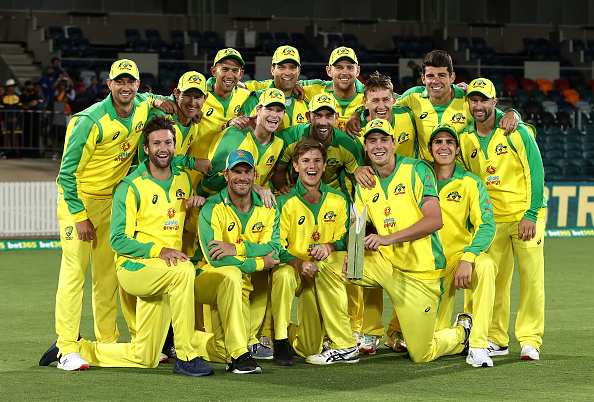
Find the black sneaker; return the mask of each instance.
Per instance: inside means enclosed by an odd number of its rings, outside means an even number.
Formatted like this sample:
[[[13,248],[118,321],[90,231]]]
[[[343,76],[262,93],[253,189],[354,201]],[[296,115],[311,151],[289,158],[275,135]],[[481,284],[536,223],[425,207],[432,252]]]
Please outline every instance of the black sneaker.
[[[47,366],[53,362],[57,362],[58,360],[58,356],[59,350],[57,347],[56,343],[55,343],[44,353],[39,362],[39,366]]]
[[[228,365],[226,370],[238,374],[242,374],[261,373],[262,371],[261,367],[257,364],[249,352],[247,352],[236,359],[232,358],[232,362]]]
[[[189,376],[206,376],[214,374],[215,369],[211,367],[206,364],[198,357],[195,358],[189,361],[183,361],[176,357],[175,360],[175,365],[172,371],[177,374],[181,374]]]
[[[293,351],[290,342],[286,339],[276,340],[274,342],[274,364],[278,366],[294,366]]]

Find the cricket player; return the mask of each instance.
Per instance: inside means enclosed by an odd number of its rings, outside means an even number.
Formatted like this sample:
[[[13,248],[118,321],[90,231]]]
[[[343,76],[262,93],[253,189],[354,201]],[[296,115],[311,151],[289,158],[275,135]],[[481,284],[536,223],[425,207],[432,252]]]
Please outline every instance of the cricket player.
[[[290,46],[280,46],[276,50],[272,57],[271,73],[274,79],[261,82],[255,81],[249,81],[245,83],[246,88],[253,92],[244,103],[241,110],[242,114],[246,116],[254,116],[256,113],[256,108],[259,103],[259,99],[263,90],[270,88],[276,88],[283,92],[285,99],[285,106],[286,112],[278,131],[306,122],[306,114],[308,110],[308,105],[304,99],[300,100],[293,92],[300,73],[300,57],[297,49]]]
[[[62,259],[56,297],[56,331],[58,335],[58,342],[44,354],[39,364],[46,365],[60,356],[79,353],[80,345],[78,341],[84,285],[88,265],[91,260],[93,297],[93,314],[95,322],[95,335],[98,342],[113,343],[117,341],[119,334],[116,323],[118,282],[114,261],[114,253],[109,244],[109,230],[113,188],[128,172],[142,134],[142,130],[151,107],[168,101],[137,93],[140,82],[138,68],[132,60],[122,59],[113,63],[107,82],[111,92],[106,99],[73,116],[67,128],[64,153],[57,181],[58,189],[58,215],[62,248]],[[189,168],[195,168],[194,160],[189,160]],[[59,365],[66,370],[71,366]]]
[[[498,266],[495,284],[495,298],[492,321],[488,337],[491,356],[507,355],[509,340],[507,332],[510,314],[510,289],[514,264],[514,255],[518,260],[518,269],[520,277],[520,301],[514,334],[522,347],[521,360],[538,360],[544,327],[544,264],[543,249],[547,200],[544,194],[544,171],[541,156],[534,138],[535,129],[531,126],[521,123],[511,135],[505,136],[501,123],[503,114],[495,107],[497,103],[496,92],[492,82],[484,78],[478,78],[470,83],[467,98],[470,112],[475,120],[460,136],[461,155],[467,169],[483,179],[492,201],[496,225],[496,234],[488,252]]]
[[[274,360],[276,365],[285,366],[294,366],[292,349],[304,357],[321,352],[324,332],[317,301],[314,274],[319,271],[316,261],[323,261],[336,251],[345,251],[348,215],[348,200],[343,193],[328,186],[323,183],[323,175],[327,161],[326,147],[314,138],[304,138],[295,148],[292,157],[293,167],[300,177],[288,194],[278,197],[278,207],[280,211],[280,237],[282,246],[279,265],[274,268],[272,275],[272,309],[274,324]],[[294,336],[289,336],[290,313],[293,300],[298,295],[298,328]]]
[[[256,163],[253,156],[249,151],[240,149],[229,153],[224,176],[228,185],[221,192],[209,197],[199,216],[200,243],[206,264],[200,264],[195,282],[195,293],[197,302],[210,305],[210,317],[205,318],[207,332],[196,331],[192,342],[201,357],[207,360],[228,363],[227,370],[239,374],[260,373],[261,369],[247,349],[250,332],[250,310],[249,295],[252,290],[251,277],[256,272],[266,272],[279,262],[278,256],[281,249],[278,230],[278,214],[276,208],[268,208],[263,205],[259,197],[252,188],[256,177]]]
[[[171,321],[174,327],[177,356],[173,372],[190,376],[206,376],[214,373],[214,369],[201,361],[191,343],[194,321],[193,301],[195,270],[188,257],[180,251],[186,208],[204,204],[204,198],[192,195],[192,184],[188,173],[172,165],[176,142],[173,122],[165,116],[157,116],[143,127],[143,148],[149,159],[120,183],[114,194],[111,226],[110,243],[117,254],[116,264],[118,281],[126,292],[137,297],[137,333],[130,343],[103,343],[80,340],[80,353],[71,353],[61,357],[58,366],[65,369],[84,369],[90,366],[150,368],[159,364],[159,351],[164,341]]]
[[[419,150],[419,158],[432,162],[433,158],[428,149],[429,138],[435,126],[442,123],[448,123],[459,133],[469,124],[471,117],[465,97],[465,91],[454,84],[455,76],[451,56],[443,50],[433,50],[425,56],[422,66],[422,79],[424,86],[413,87],[400,96],[395,104],[408,107],[414,115],[416,125]],[[509,132],[516,127],[520,120],[515,111],[509,110],[501,124]],[[353,129],[350,124],[347,132],[358,132],[360,128]],[[354,115],[353,122],[357,126],[360,118]]]
[[[428,362],[443,355],[460,353],[467,343],[472,325],[472,318],[467,313],[458,315],[456,325],[435,331],[435,326],[441,288],[441,276],[446,263],[438,231],[443,225],[433,170],[422,161],[394,154],[396,142],[392,135],[392,128],[386,120],[373,120],[364,134],[366,151],[376,170],[377,184],[370,190],[357,185],[355,205],[359,213],[367,206],[367,218],[374,226],[377,232],[368,235],[362,240],[365,247],[363,278],[356,280],[345,279],[347,257],[339,253],[320,263],[320,271],[316,279],[320,307],[329,338],[336,344],[338,339],[348,341],[349,325],[345,282],[371,288],[384,288],[390,297],[398,315],[410,356],[414,362]],[[328,364],[358,360],[358,351],[356,347],[340,350],[330,349],[318,355],[309,356],[305,361],[314,364]]]

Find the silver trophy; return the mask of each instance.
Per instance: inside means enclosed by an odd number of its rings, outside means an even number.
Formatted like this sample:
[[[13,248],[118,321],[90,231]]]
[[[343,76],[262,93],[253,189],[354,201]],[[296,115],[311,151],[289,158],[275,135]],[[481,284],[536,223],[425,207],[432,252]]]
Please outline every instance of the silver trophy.
[[[357,209],[355,203],[352,203],[350,208],[349,227],[348,253],[347,272],[347,279],[363,279],[364,257],[365,250],[363,242],[365,235],[367,209],[367,205],[365,205],[360,215]]]

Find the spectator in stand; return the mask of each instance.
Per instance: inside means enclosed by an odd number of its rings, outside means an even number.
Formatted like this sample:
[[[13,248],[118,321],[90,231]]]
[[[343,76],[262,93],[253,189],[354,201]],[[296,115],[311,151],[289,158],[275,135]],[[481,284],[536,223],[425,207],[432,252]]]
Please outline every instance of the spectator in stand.
[[[71,108],[73,113],[77,113],[87,108],[92,105],[95,101],[95,96],[89,92],[84,82],[80,81],[77,85],[78,90],[76,95],[74,99],[71,103]]]
[[[35,88],[33,82],[28,80],[25,83],[20,99],[24,111],[23,116],[24,145],[27,147],[35,147],[39,146],[39,139],[41,135],[41,115],[37,112],[42,109],[43,103],[42,95],[35,91]]]
[[[101,85],[100,85],[97,77],[96,76],[92,76],[90,81],[90,85],[87,89],[87,92],[91,94],[96,98],[97,96],[101,94]]]
[[[54,92],[54,101],[59,95],[63,93],[66,97],[68,102],[74,101],[76,94],[73,88],[74,84],[70,78],[62,77],[58,83],[57,87]]]
[[[42,88],[44,100],[46,104],[49,104],[53,98],[54,91],[58,84],[58,79],[54,77],[53,68],[49,65],[45,67],[43,76],[38,80],[38,82]]]
[[[61,78],[62,74],[65,73],[65,70],[61,68],[60,63],[60,59],[56,57],[53,57],[51,61],[51,67],[53,71],[53,76],[56,80],[57,79]]]
[[[58,160],[58,149],[63,149],[63,146],[58,148],[58,144],[64,142],[66,132],[66,128],[70,118],[72,110],[68,103],[68,99],[65,91],[61,91],[55,98],[53,104],[53,109],[54,113],[50,133],[52,157],[52,160]],[[59,87],[61,87],[65,84],[60,84]]]
[[[101,92],[96,96],[95,101],[96,102],[102,101],[102,100],[106,99],[110,92],[109,88],[107,85],[103,85],[101,88]]]
[[[15,92],[16,83],[14,79],[10,79],[6,81],[5,87],[5,91],[0,108],[3,112],[4,132],[4,137],[8,158],[13,157],[20,159],[21,155],[22,119],[22,107],[20,98]]]

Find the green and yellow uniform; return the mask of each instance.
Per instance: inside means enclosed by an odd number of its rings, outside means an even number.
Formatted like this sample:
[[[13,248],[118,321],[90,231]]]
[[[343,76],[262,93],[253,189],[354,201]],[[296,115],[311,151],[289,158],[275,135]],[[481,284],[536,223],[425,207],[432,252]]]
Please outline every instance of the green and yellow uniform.
[[[199,191],[206,195],[210,195],[222,190],[227,185],[223,173],[225,166],[227,157],[230,153],[239,149],[250,152],[254,157],[256,164],[257,177],[254,183],[267,188],[272,188],[269,182],[274,172],[274,168],[281,154],[283,145],[283,141],[275,135],[277,133],[272,134],[272,141],[266,145],[260,145],[251,129],[241,130],[235,127],[230,127],[216,138],[210,151],[207,158],[211,160],[213,167],[211,172],[203,178]]]
[[[485,138],[477,134],[475,124],[470,125],[460,136],[461,154],[467,169],[482,179],[491,198],[497,228],[495,237],[488,252],[498,266],[493,319],[489,333],[489,340],[501,346],[507,346],[509,341],[507,330],[509,325],[510,303],[510,289],[514,263],[514,253],[518,258],[518,266],[520,277],[520,305],[516,322],[516,337],[522,345],[530,345],[538,349],[542,343],[542,335],[544,331],[544,259],[543,254],[546,205],[547,201],[544,195],[544,171],[541,156],[534,138],[534,127],[520,122],[516,131],[507,136],[499,125],[503,113],[496,109],[495,130]],[[524,242],[518,237],[518,225],[522,218],[536,223],[536,235],[532,240]]]
[[[412,112],[408,107],[400,106],[394,106],[392,110],[392,118],[393,136],[396,141],[395,153],[406,157],[413,158],[417,157],[418,150],[415,149],[415,140],[417,136],[416,122]],[[367,121],[368,111],[361,114],[361,128],[364,129],[369,122]],[[363,137],[358,137],[361,143],[363,143]]]
[[[324,333],[316,295],[314,278],[301,276],[288,262],[296,258],[317,263],[309,254],[316,245],[330,243],[339,251],[346,251],[346,239],[348,216],[348,201],[342,193],[322,183],[319,185],[322,196],[315,205],[307,202],[302,198],[307,192],[299,179],[289,193],[277,198],[280,215],[279,229],[281,245],[280,264],[274,268],[272,276],[272,311],[274,322],[275,339],[285,339],[289,337],[288,330],[292,303],[295,296],[299,296],[298,307],[298,321],[299,325],[296,335],[291,339],[293,348],[298,354],[304,357],[321,352]],[[348,346],[336,345],[335,348],[347,348]]]
[[[116,264],[119,283],[128,294],[138,297],[135,312],[138,326],[130,344],[107,344],[85,341],[81,342],[81,356],[93,366],[120,367],[156,367],[159,362],[158,351],[164,341],[171,321],[175,334],[175,345],[179,359],[190,360],[198,356],[191,344],[194,322],[193,298],[195,271],[191,262],[187,261],[169,265],[159,256],[163,248],[181,249],[182,234],[186,210],[185,205],[192,192],[192,184],[188,173],[171,165],[171,177],[165,181],[154,180],[148,171],[147,165],[143,163],[118,186],[114,193],[110,243],[117,254]]]
[[[324,321],[330,340],[340,339],[348,333],[349,322],[346,311],[346,292],[334,292],[333,299],[325,299],[325,290],[338,288],[344,282],[371,288],[384,288],[389,295],[398,315],[411,359],[416,362],[430,361],[442,355],[458,353],[463,350],[464,330],[460,325],[435,331],[436,316],[441,292],[441,279],[446,263],[438,231],[428,236],[411,242],[396,243],[388,246],[380,246],[378,252],[367,250],[365,254],[363,279],[359,280],[345,280],[342,271],[344,256],[337,253],[321,264],[320,273],[316,279],[316,287],[321,290],[319,304],[325,317],[335,317]],[[355,204],[359,212],[367,205],[367,218],[375,227],[379,235],[388,235],[411,226],[422,218],[421,206],[425,196],[437,196],[434,174],[431,168],[422,161],[396,155],[395,171],[385,179],[377,179],[373,189],[363,189],[357,185]]]
[[[250,331],[250,319],[249,296],[252,289],[251,274],[264,268],[263,257],[274,250],[274,258],[278,258],[281,249],[278,228],[278,214],[276,208],[265,208],[255,191],[251,193],[253,205],[249,213],[243,213],[237,210],[230,201],[228,189],[224,188],[221,192],[209,197],[199,214],[199,231],[200,243],[206,264],[199,269],[195,284],[195,293],[197,302],[210,305],[210,317],[205,317],[205,329],[207,333],[197,332],[192,343],[197,348],[199,356],[211,361],[230,362],[230,358],[236,358],[247,352],[248,338]],[[207,246],[214,240],[223,241],[236,245],[236,256],[224,256],[218,260],[212,260],[209,256],[209,251],[215,245]]]

